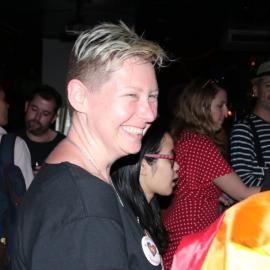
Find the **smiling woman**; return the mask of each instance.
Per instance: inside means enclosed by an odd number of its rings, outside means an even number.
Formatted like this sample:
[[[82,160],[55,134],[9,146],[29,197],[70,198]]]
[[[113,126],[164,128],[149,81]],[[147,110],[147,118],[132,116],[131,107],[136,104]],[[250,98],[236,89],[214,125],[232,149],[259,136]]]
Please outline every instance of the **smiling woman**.
[[[142,228],[137,223],[126,206],[122,202],[113,187],[110,176],[110,168],[116,159],[126,155],[136,153],[140,150],[142,137],[156,117],[158,88],[155,72],[155,66],[161,66],[165,56],[164,52],[157,44],[143,39],[122,23],[116,24],[104,23],[81,33],[74,45],[70,60],[67,84],[67,96],[72,114],[71,125],[67,137],[53,151],[37,176],[22,207],[18,221],[16,240],[16,255],[13,262],[14,270],[29,269],[29,265],[34,269],[63,269],[67,270],[92,269],[150,269],[161,269],[160,263],[154,265],[147,260],[141,245],[141,238],[149,243]]]

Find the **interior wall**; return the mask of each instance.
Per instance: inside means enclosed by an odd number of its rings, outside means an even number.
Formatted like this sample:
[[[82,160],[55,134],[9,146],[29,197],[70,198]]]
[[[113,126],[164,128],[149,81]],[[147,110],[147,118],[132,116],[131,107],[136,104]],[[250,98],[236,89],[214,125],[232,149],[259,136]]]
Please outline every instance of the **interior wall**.
[[[55,129],[65,134],[66,135],[68,131],[70,124],[70,120],[67,108],[66,95],[66,76],[67,72],[69,55],[73,45],[73,42],[64,42],[58,39],[48,39],[44,38],[42,43],[43,47],[42,52],[42,83],[47,84],[53,87],[61,94],[63,101],[64,106],[59,112],[56,120]]]
[[[66,104],[65,92],[66,90],[66,76],[68,64],[69,55],[73,45],[73,42],[64,42],[58,39],[48,39],[44,38],[42,44],[43,47],[42,52],[42,83],[47,84],[55,88],[61,95],[65,104]]]

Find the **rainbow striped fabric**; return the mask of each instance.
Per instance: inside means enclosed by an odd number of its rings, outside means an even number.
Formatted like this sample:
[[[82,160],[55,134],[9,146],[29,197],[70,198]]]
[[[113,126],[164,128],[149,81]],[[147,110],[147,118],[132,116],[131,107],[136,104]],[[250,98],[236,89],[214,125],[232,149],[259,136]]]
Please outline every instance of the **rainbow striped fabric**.
[[[175,254],[171,270],[252,270],[256,269],[263,270],[270,269],[270,191],[266,191],[254,195],[243,201],[236,204],[224,212],[215,223],[202,232],[184,237]]]

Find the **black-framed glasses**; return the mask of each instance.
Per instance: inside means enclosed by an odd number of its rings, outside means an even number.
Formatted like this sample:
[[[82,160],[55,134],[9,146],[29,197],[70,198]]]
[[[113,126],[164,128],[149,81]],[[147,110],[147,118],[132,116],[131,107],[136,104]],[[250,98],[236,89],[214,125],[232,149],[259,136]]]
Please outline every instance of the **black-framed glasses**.
[[[175,160],[175,154],[153,154],[150,153],[146,154],[143,156],[155,159],[166,159],[170,161],[171,162],[171,166],[173,169]]]

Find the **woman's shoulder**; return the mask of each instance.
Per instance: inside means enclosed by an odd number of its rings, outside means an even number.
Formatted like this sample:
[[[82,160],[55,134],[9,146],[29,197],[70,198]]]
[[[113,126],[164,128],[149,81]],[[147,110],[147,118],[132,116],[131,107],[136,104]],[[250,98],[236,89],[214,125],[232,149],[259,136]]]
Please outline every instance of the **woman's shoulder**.
[[[39,211],[48,213],[53,212],[57,215],[58,213],[58,220],[64,219],[66,223],[67,221],[82,218],[99,218],[115,220],[120,220],[117,197],[112,187],[108,184],[89,173],[78,166],[67,162],[65,162],[58,164],[45,164],[33,182],[27,195],[26,202],[27,206],[35,209],[32,211],[37,211],[36,207],[33,205],[39,205],[44,209],[39,209]],[[45,201],[51,202],[47,204],[42,204]],[[70,213],[66,218],[65,214],[68,212]]]
[[[206,136],[197,132],[191,131],[185,131],[181,133],[177,140],[177,142],[178,142],[182,144],[213,144],[212,140]]]
[[[30,188],[30,193],[34,193],[38,192],[40,195],[42,194],[51,198],[55,195],[55,199],[59,199],[60,196],[66,197],[68,196],[73,198],[80,197],[80,202],[86,201],[90,198],[93,200],[101,200],[107,197],[110,199],[115,197],[113,190],[111,186],[82,168],[74,164],[67,162],[63,162],[58,164],[53,164],[45,163],[42,167],[40,171],[33,182]]]
[[[199,155],[203,155],[219,151],[215,148],[217,148],[212,140],[206,136],[196,132],[186,131],[180,135],[175,144],[175,152],[182,155],[185,153],[190,156],[190,153],[196,153]]]

